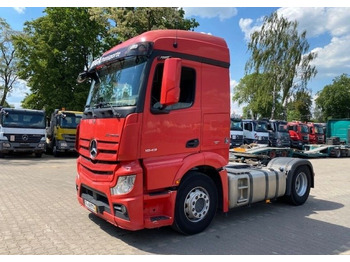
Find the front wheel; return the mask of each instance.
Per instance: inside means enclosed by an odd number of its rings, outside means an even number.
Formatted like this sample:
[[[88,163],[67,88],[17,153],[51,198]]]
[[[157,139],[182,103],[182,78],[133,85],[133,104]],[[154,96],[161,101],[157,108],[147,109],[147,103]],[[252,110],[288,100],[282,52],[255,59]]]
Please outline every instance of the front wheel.
[[[291,204],[296,205],[301,205],[305,203],[309,195],[310,190],[311,178],[310,170],[307,167],[303,166],[302,167],[298,167],[292,178],[291,190],[291,194],[287,198],[287,199]]]
[[[180,185],[177,194],[175,208],[175,216],[173,228],[182,233],[189,235],[199,233],[209,226],[216,213],[218,198],[216,186],[212,179],[205,175],[199,172],[192,172],[186,176]]]

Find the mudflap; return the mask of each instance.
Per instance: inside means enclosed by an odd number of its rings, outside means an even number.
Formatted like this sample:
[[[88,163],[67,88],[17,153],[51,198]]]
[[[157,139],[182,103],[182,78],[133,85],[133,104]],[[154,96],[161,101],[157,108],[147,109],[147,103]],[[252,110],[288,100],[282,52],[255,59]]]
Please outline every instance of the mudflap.
[[[285,173],[287,177],[286,184],[286,191],[285,195],[289,195],[291,194],[292,182],[292,178],[295,172],[298,167],[305,166],[309,169],[311,176],[310,187],[314,189],[314,178],[315,174],[313,168],[313,167],[310,161],[306,159],[293,158],[287,157],[276,157],[278,158],[274,158],[268,163],[267,168],[271,168],[275,170],[278,170]]]

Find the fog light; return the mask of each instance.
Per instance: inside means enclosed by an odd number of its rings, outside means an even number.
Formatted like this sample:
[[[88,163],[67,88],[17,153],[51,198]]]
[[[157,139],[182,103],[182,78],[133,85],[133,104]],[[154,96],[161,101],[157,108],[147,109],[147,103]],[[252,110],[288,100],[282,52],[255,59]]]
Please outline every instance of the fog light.
[[[4,142],[3,144],[3,148],[10,148],[11,146],[11,144],[7,142]]]
[[[111,188],[110,191],[112,195],[117,195],[129,193],[132,189],[133,188],[136,176],[137,175],[131,175],[127,176],[120,176],[118,179],[118,181],[115,187]]]

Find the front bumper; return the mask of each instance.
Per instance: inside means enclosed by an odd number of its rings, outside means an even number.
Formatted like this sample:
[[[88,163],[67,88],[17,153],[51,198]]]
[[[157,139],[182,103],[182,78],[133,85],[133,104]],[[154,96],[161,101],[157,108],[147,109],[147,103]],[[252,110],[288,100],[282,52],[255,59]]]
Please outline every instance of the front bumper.
[[[115,170],[109,178],[102,182],[97,173],[89,174],[93,169],[85,170],[84,166],[86,161],[82,161],[84,165],[81,164],[81,156],[78,159],[78,174],[76,178],[77,199],[81,206],[82,206],[99,217],[118,227],[133,231],[148,228],[154,228],[173,224],[173,218],[174,206],[176,195],[176,191],[165,190],[154,194],[144,192],[143,183],[143,175],[141,167],[135,162],[116,166]],[[128,194],[114,195],[111,194],[111,188],[115,186],[120,176],[132,175],[136,174],[136,177],[133,189]]]
[[[0,152],[4,154],[17,153],[43,153],[45,149],[45,144],[44,142],[34,143],[20,143],[16,142],[0,141]]]

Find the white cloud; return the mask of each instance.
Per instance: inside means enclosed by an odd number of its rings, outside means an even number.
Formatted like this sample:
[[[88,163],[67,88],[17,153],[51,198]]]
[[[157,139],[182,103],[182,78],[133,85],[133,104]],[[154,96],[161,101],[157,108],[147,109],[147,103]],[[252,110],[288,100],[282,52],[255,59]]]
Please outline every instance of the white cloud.
[[[239,21],[239,25],[242,31],[245,35],[245,40],[248,41],[250,40],[250,36],[253,32],[258,31],[259,31],[262,25],[261,20],[262,19],[259,19],[255,21],[249,18],[243,19],[245,18],[241,18]]]
[[[218,7],[184,7],[185,15],[187,17],[194,16],[198,16],[204,18],[212,18],[219,17],[220,21],[231,18],[237,15],[237,9],[233,7],[224,7],[226,8]]]
[[[313,51],[317,52],[318,56],[313,63],[316,67],[319,75],[333,78],[342,74],[345,73],[349,74],[350,70],[350,56],[349,52],[350,48],[350,34],[340,37],[333,37],[331,41],[328,45],[314,49]]]
[[[23,14],[24,13],[26,8],[24,7],[13,7],[18,13]]]
[[[332,8],[316,7],[314,8],[281,8],[278,10],[278,14],[283,16],[291,21],[298,20],[298,27],[300,31],[307,30],[307,37],[314,37],[320,35],[324,33],[328,33],[333,36],[340,36],[345,34],[349,34],[350,30],[350,7],[336,8]]]
[[[334,77],[344,73],[349,73],[350,71],[350,15],[350,7],[332,7],[328,8],[322,7],[285,7],[277,10],[278,14],[286,18],[290,21],[298,21],[298,30],[301,32],[306,30],[308,39],[315,38],[321,36],[327,36],[323,39],[330,39],[329,42],[311,50],[317,52],[318,56],[313,63],[318,71],[318,77]],[[238,22],[240,27],[245,36],[246,41],[249,41],[251,33],[257,30],[259,30],[262,24],[262,18],[254,20],[249,18],[242,19]]]

